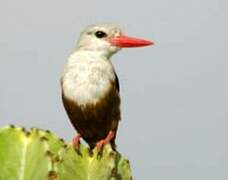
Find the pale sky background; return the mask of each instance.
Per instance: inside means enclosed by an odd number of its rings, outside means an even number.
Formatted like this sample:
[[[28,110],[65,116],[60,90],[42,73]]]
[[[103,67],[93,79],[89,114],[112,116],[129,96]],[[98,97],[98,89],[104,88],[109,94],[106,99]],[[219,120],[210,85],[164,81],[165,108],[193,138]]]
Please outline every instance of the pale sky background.
[[[135,1],[129,0],[101,1],[77,0],[60,1],[52,0],[0,0],[0,126],[12,124],[28,127],[37,127],[50,130],[69,142],[75,133],[62,106],[59,80],[64,64],[73,48],[80,32],[88,25],[100,22],[113,22],[121,25],[127,34],[152,39],[157,43],[154,47],[123,50],[111,58],[120,80],[122,103],[122,119],[117,137],[118,150],[130,160],[133,173],[135,180],[228,180],[228,56],[228,4],[226,0],[145,0]]]

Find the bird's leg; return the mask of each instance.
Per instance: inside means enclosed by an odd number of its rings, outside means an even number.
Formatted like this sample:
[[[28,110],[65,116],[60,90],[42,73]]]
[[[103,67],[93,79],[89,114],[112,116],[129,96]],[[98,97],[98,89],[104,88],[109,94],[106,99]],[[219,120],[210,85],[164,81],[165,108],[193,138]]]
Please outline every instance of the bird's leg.
[[[74,148],[77,150],[79,150],[80,146],[80,140],[81,136],[82,135],[78,134],[77,135],[73,137],[72,143]]]
[[[114,135],[114,133],[112,130],[110,131],[109,132],[105,139],[103,139],[98,142],[97,142],[96,146],[98,150],[98,151],[102,151],[101,150],[106,144],[111,143],[109,142],[113,139]]]

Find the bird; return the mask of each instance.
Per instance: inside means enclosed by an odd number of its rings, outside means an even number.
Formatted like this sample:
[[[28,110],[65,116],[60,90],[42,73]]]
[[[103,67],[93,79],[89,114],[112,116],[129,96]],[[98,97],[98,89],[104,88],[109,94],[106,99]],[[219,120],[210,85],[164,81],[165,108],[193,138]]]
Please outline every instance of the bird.
[[[61,80],[62,101],[67,114],[72,124],[79,134],[74,137],[73,142],[78,148],[78,144],[81,138],[85,140],[91,149],[95,147],[101,148],[106,144],[110,143],[112,147],[115,151],[116,147],[115,139],[119,122],[121,118],[120,109],[120,92],[119,81],[115,70],[110,60],[113,55],[123,48],[127,48],[148,46],[154,44],[154,42],[148,40],[131,37],[124,34],[119,26],[112,23],[100,23],[98,24],[90,25],[82,32],[73,53],[69,57],[64,67]]]

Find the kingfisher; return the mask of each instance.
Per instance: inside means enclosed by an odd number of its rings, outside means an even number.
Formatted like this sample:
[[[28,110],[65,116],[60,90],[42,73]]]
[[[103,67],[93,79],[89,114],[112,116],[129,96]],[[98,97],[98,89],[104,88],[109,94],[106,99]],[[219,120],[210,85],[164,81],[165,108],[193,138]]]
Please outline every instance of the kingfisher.
[[[131,37],[124,34],[119,26],[109,23],[102,23],[89,26],[82,32],[78,41],[75,49],[66,62],[61,79],[62,100],[67,114],[72,124],[78,133],[73,140],[74,147],[79,147],[80,138],[83,138],[88,144],[91,150],[95,147],[102,148],[105,144],[110,143],[113,149],[116,149],[115,139],[118,127],[118,124],[121,118],[120,111],[120,96],[119,92],[120,90],[118,78],[110,59],[113,55],[123,48],[127,48],[148,46],[154,44],[152,41]]]

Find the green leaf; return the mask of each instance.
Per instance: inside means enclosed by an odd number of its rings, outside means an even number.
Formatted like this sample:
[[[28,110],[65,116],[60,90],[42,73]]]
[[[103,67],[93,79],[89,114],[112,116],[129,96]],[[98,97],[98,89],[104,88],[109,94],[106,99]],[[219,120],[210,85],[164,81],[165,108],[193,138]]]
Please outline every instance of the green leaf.
[[[57,168],[58,180],[73,180],[71,179],[81,180],[130,180],[132,179],[129,165],[128,161],[121,157],[119,153],[113,151],[110,145],[106,145],[101,153],[94,149],[92,154],[88,149],[83,146],[80,147],[80,151],[76,152],[71,146],[66,147],[64,151],[60,154],[61,159],[59,163],[57,163]]]
[[[39,133],[40,137],[41,137],[45,140],[48,141],[49,150],[51,153],[56,155],[59,151],[61,147],[65,146],[64,140],[59,138],[54,134],[52,133],[48,130],[43,130],[35,128],[32,128],[32,133],[33,131]]]
[[[10,126],[0,129],[0,180],[131,180],[132,178],[128,160],[123,158],[120,153],[113,151],[110,145],[106,145],[103,150],[98,152],[99,151],[95,148],[91,153],[86,146],[80,144],[80,149],[77,151],[73,148],[71,144],[66,144],[55,135],[48,131],[41,130],[36,128],[32,128],[31,131],[27,131],[23,128],[13,126]]]
[[[7,127],[0,130],[0,180],[36,180],[47,179],[48,175],[48,172],[52,170],[52,163],[50,158],[47,154],[48,148],[48,144],[40,138],[39,133],[34,131],[30,132],[26,132],[23,128],[18,128],[11,126],[12,127]]]

